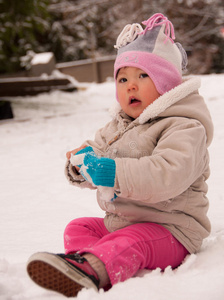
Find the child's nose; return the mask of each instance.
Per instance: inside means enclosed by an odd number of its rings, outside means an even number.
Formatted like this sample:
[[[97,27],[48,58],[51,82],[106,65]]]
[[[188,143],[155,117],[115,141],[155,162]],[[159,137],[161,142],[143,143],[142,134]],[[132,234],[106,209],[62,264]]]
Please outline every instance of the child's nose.
[[[130,81],[128,87],[128,91],[138,90],[138,86],[136,82],[134,81]]]

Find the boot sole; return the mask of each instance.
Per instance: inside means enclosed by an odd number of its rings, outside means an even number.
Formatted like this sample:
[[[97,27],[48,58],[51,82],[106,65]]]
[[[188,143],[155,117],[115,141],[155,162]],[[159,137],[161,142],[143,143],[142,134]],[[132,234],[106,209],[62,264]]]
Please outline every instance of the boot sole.
[[[67,297],[75,297],[78,293],[83,287],[88,288],[93,288],[98,291],[97,287],[90,278],[89,278],[78,269],[72,266],[63,259],[56,255],[48,253],[37,253],[31,256],[27,264],[27,271],[30,277],[35,283],[44,288],[55,291],[64,295]]]

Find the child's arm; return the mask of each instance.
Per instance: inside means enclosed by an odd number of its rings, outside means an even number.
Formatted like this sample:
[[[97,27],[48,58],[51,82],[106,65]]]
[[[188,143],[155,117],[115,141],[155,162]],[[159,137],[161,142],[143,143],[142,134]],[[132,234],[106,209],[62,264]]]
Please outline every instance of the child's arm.
[[[144,156],[139,159],[135,158],[115,158],[116,166],[115,193],[122,198],[127,198],[135,200],[145,201],[154,203],[171,199],[182,193],[186,190],[201,176],[207,177],[208,156],[207,152],[205,128],[197,121],[186,119],[185,124],[183,121],[177,126],[173,126],[161,136],[151,156]]]
[[[107,131],[112,132],[112,133],[116,131],[112,122],[107,123],[105,126],[97,131],[94,140],[86,140],[81,147],[78,148],[67,152],[66,157],[67,157],[67,161],[65,169],[65,174],[67,178],[70,183],[76,186],[85,187],[92,188],[90,189],[96,188],[89,182],[80,174],[80,168],[79,164],[78,167],[76,163],[77,158],[75,158],[75,154],[83,150],[85,152],[86,147],[92,147],[97,157],[103,157],[104,155],[105,144],[107,144],[107,139],[106,141],[105,135],[109,132]],[[74,156],[74,160],[70,157]]]

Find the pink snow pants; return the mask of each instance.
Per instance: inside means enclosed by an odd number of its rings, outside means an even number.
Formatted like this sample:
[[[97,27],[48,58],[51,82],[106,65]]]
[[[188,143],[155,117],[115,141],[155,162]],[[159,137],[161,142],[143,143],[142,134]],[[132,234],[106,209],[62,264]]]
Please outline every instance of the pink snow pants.
[[[153,223],[139,223],[128,226],[111,233],[107,230],[104,224],[103,218],[80,218],[72,221],[68,224],[65,230],[64,236],[65,254],[79,252],[80,254],[87,253],[91,253],[100,259],[104,263],[112,285],[125,280],[133,276],[141,269],[153,269],[160,268],[163,270],[168,266],[175,268],[181,264],[188,252],[181,243],[177,241],[167,229],[160,225]]]

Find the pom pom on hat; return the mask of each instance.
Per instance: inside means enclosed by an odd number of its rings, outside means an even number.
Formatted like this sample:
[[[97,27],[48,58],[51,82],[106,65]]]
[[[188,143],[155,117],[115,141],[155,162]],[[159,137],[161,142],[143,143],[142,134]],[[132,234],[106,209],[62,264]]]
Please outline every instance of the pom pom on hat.
[[[126,25],[117,39],[115,47],[118,51],[114,66],[114,77],[115,79],[120,68],[129,66],[139,68],[148,74],[155,84],[157,90],[161,95],[179,85],[182,81],[182,69],[185,69],[187,64],[187,55],[180,43],[174,43],[175,35],[173,25],[164,15],[159,13],[154,15],[146,21],[141,23],[146,26],[144,31],[140,24]]]

